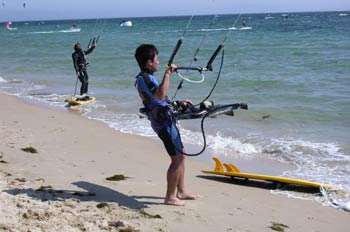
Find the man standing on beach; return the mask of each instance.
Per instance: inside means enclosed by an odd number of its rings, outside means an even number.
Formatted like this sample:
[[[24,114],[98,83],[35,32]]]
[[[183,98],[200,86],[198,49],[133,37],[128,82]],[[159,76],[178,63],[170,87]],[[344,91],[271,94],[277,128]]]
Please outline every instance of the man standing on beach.
[[[183,153],[183,146],[179,132],[176,126],[176,122],[171,114],[167,97],[170,76],[177,66],[173,64],[169,67],[166,68],[161,84],[160,85],[153,74],[158,70],[159,61],[158,58],[158,50],[153,44],[141,44],[136,50],[135,57],[141,70],[141,72],[137,75],[135,84],[145,108],[146,113],[151,123],[152,128],[163,142],[166,149],[171,159],[171,163],[167,172],[167,190],[165,198],[165,204],[180,206],[184,205],[183,199],[195,199],[199,196],[190,193],[185,190],[184,184],[185,162],[185,156]],[[181,104],[185,105],[190,104],[190,101],[181,101]]]
[[[87,100],[91,99],[87,96],[84,96],[87,94],[88,90],[88,79],[87,66],[88,64],[86,60],[85,55],[89,54],[95,49],[96,45],[96,40],[94,39],[91,47],[84,51],[81,47],[80,43],[76,43],[74,46],[74,52],[72,55],[73,63],[77,78],[79,79],[81,83],[80,94],[82,96],[82,100]]]

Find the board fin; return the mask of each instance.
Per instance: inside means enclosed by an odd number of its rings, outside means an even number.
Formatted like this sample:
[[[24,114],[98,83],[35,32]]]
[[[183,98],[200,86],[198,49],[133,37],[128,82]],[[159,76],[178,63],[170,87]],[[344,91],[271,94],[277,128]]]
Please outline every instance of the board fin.
[[[214,171],[217,172],[225,172],[224,168],[225,166],[226,172],[231,172],[238,173],[240,172],[238,168],[234,165],[232,164],[228,164],[224,163],[224,165],[218,158],[214,157],[213,158],[214,162],[215,160],[215,166]]]
[[[214,157],[213,156],[213,161],[214,159],[216,166],[215,164],[215,168],[214,171],[219,172],[224,172],[224,170],[223,166],[221,162],[218,158]]]
[[[232,164],[227,164],[225,163],[223,164],[226,169],[226,172],[231,172],[238,173],[240,172],[238,168],[234,165]]]

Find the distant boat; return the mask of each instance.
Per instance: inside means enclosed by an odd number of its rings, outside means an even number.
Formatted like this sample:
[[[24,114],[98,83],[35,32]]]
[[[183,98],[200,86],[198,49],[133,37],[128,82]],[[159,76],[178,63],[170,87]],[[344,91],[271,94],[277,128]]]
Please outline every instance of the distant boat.
[[[249,26],[248,25],[247,21],[245,18],[242,23],[242,28],[241,26],[240,30],[250,30],[253,28]]]
[[[122,21],[120,24],[121,27],[131,27],[132,25],[132,21],[130,20],[124,20],[126,21]]]
[[[17,28],[12,28],[11,25],[12,24],[11,21],[8,21],[6,24],[6,28],[9,30],[17,30]]]
[[[288,14],[285,13],[281,15],[283,18],[288,19]]]
[[[75,23],[73,23],[72,27],[70,29],[71,32],[80,32],[81,28]]]
[[[269,13],[267,16],[266,15],[264,19],[273,19],[275,17],[272,17]]]

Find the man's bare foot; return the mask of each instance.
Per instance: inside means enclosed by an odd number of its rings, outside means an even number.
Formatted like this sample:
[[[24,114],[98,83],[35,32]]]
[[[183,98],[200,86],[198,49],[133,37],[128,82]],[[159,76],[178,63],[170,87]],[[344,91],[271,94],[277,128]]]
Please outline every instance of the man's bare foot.
[[[180,199],[185,200],[194,200],[198,198],[200,196],[196,194],[193,194],[185,192],[183,193],[177,193],[177,197]]]
[[[184,202],[177,198],[173,198],[171,199],[165,199],[164,203],[168,205],[180,206],[184,206],[185,204]]]

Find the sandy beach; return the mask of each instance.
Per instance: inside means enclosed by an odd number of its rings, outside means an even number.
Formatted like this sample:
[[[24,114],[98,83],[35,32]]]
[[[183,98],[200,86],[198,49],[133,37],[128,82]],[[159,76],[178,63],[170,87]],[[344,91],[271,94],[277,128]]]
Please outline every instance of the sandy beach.
[[[200,172],[204,169],[209,170],[213,169],[213,164],[188,158],[186,170],[186,185],[190,191],[200,194],[200,198],[196,200],[186,201],[186,205],[182,207],[163,205],[166,183],[165,174],[170,161],[160,141],[138,136],[120,133],[99,122],[82,117],[79,113],[45,108],[37,105],[26,103],[12,96],[0,94],[1,127],[0,140],[0,231],[226,231],[273,231],[279,228],[283,231],[348,231],[350,227],[349,213],[332,207],[326,207],[316,202],[289,198],[284,195],[271,194],[269,185],[259,184],[235,184],[228,178],[210,177]],[[111,181],[105,179],[115,175],[125,175],[127,179],[119,181]],[[24,152],[24,148],[34,148],[38,153]]]

